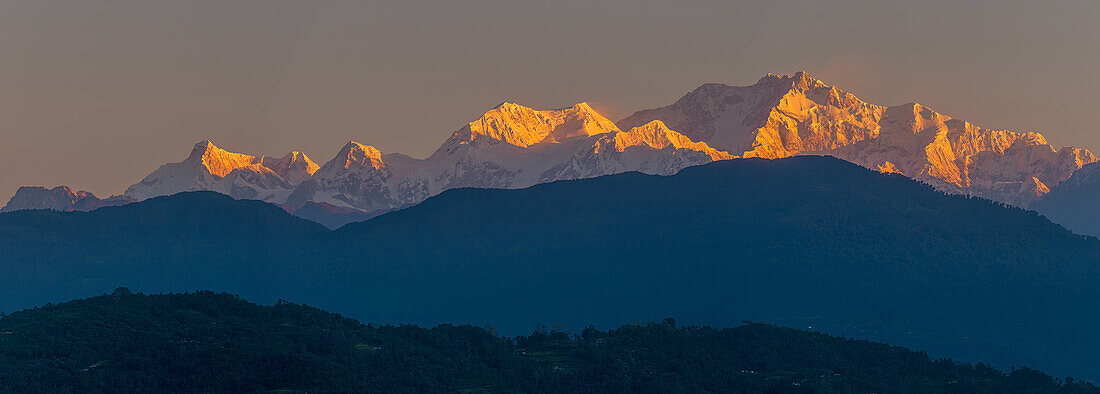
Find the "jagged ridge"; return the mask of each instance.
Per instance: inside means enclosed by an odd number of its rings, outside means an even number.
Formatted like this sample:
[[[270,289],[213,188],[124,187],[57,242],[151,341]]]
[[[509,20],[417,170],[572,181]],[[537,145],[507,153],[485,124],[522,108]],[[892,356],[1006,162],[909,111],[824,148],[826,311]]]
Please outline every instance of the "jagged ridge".
[[[637,112],[619,122],[620,127],[631,127],[659,119],[689,137],[742,157],[780,158],[800,154],[830,154],[872,169],[902,174],[931,184],[948,192],[972,194],[1024,207],[1067,178],[1082,165],[1097,161],[1096,157],[1086,149],[1068,147],[1056,150],[1039,134],[985,129],[938,113],[917,103],[886,107],[866,103],[852,95],[811,77],[804,71],[790,76],[768,75],[752,86],[702,85],[669,106]]]
[[[886,107],[871,104],[802,72],[781,76],[768,74],[751,86],[701,85],[669,106],[637,112],[615,124],[583,102],[561,109],[537,110],[506,101],[456,131],[428,158],[421,160],[398,154],[384,154],[377,148],[351,141],[333,158],[320,167],[298,150],[278,159],[228,152],[202,140],[184,162],[166,164],[126,191],[125,197],[136,200],[194,190],[213,190],[236,197],[269,201],[293,210],[310,202],[375,214],[414,204],[445,190],[462,187],[519,188],[550,181],[584,178],[630,171],[668,175],[692,165],[738,157],[779,158],[803,154],[829,154],[879,171],[903,174],[949,192],[976,195],[1024,207],[1056,187],[1081,166],[1098,160],[1089,150],[1067,147],[1056,151],[1041,134],[987,129],[943,115],[917,103]],[[45,202],[9,204],[8,210],[49,204]]]

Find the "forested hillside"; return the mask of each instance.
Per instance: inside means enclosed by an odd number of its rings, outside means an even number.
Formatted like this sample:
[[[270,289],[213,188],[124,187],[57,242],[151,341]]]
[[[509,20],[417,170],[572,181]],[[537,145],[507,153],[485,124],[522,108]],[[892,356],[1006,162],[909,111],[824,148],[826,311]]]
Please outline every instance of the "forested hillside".
[[[480,327],[444,325],[429,329],[412,326],[370,326],[316,308],[283,302],[263,307],[229,295],[210,292],[146,296],[118,288],[113,294],[22,311],[0,318],[0,392],[178,391],[208,392],[289,390],[355,392],[434,391],[488,392],[511,391],[540,392],[826,392],[1097,393],[1097,386],[1058,379],[1032,369],[1017,369],[1007,373],[985,366],[959,364],[902,348],[755,323],[727,329],[692,326],[678,327],[673,320],[602,331],[590,328],[578,333],[541,329],[527,336],[504,338]]]

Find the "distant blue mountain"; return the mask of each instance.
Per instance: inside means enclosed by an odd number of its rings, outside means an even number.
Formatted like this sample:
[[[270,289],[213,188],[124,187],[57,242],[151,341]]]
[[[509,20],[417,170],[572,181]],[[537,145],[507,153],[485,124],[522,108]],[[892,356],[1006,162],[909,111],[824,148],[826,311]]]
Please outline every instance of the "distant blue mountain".
[[[1082,234],[1100,237],[1100,163],[1093,163],[1083,167],[1074,173],[1069,179],[1053,189],[1041,199],[1032,204],[1030,208],[1035,210],[1052,220],[1065,226],[1069,229]]]

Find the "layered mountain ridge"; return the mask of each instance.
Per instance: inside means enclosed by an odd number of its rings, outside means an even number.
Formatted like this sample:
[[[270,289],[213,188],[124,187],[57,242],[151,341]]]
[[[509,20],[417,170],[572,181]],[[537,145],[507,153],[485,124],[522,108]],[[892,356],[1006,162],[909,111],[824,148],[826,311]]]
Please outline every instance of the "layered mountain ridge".
[[[288,298],[380,323],[492,325],[503,334],[518,335],[541,323],[579,330],[590,324],[600,328],[669,317],[688,324],[734,325],[747,319],[923,348],[935,357],[989,361],[1002,368],[1027,365],[1096,380],[1100,365],[1100,319],[1089,313],[1100,308],[1100,240],[1076,235],[1034,213],[975,198],[945,194],[901,176],[879,173],[832,157],[798,156],[782,159],[732,159],[691,167],[669,177],[628,173],[574,181],[553,182],[516,190],[464,188],[446,191],[419,204],[331,231],[264,202],[236,199],[214,192],[182,193],[84,213],[20,211],[0,215],[0,313],[96,294],[123,286],[145,293],[216,288],[266,303]]]
[[[932,185],[946,192],[979,196],[1025,208],[1071,176],[1080,167],[1098,160],[1089,150],[1069,147],[1056,150],[1038,133],[986,129],[942,114],[916,103],[885,107],[865,102],[851,94],[801,72],[782,76],[769,74],[750,86],[704,84],[667,107],[639,111],[614,123],[583,102],[566,108],[538,110],[505,101],[456,131],[428,158],[418,159],[350,141],[333,159],[319,166],[296,150],[279,159],[228,152],[202,140],[184,162],[166,164],[124,192],[126,199],[139,200],[186,191],[212,190],[238,198],[264,200],[292,211],[311,203],[315,212],[357,212],[356,220],[415,204],[445,190],[464,187],[493,188],[521,188],[541,183],[635,171],[669,176],[688,166],[740,157],[773,159],[805,154],[830,155],[882,172],[898,173]],[[28,198],[13,199],[5,210],[51,207]]]

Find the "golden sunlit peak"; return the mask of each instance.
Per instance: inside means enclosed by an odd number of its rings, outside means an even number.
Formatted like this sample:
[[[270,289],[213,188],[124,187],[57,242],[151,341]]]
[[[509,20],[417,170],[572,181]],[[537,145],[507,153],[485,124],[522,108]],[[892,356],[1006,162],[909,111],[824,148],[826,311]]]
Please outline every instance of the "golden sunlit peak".
[[[653,120],[643,125],[633,128],[628,131],[630,133],[638,132],[653,133],[659,133],[663,134],[667,133],[671,131],[663,121],[659,120]]]
[[[627,131],[619,132],[614,134],[614,149],[620,152],[624,151],[628,148],[645,145],[655,149],[664,149],[670,146],[677,149],[685,148],[705,154],[713,160],[725,160],[735,158],[727,152],[717,150],[709,146],[704,142],[694,142],[682,134],[668,128],[665,123],[659,120],[654,120],[641,126],[635,127]],[[598,146],[597,150],[606,148],[603,146]]]
[[[383,165],[381,151],[374,147],[366,145],[350,140],[338,154],[336,159],[340,162],[342,167],[346,169],[358,165],[366,166],[368,165],[380,169]]]
[[[582,101],[568,108],[576,111],[585,112],[595,112],[595,111],[586,101]]]
[[[824,83],[810,76],[809,73],[800,70],[791,77],[792,81],[792,88],[797,90],[802,91],[825,86]]]
[[[445,148],[466,144],[476,143],[480,140],[492,144],[502,142],[513,146],[526,147],[542,143],[557,143],[570,139],[617,131],[620,131],[613,123],[595,111],[585,102],[578,103],[569,107],[547,110],[535,110],[531,108],[505,101],[456,132],[452,136],[444,145]]]
[[[518,104],[514,102],[506,101],[502,101],[502,102],[492,108],[494,110],[503,108],[508,109],[520,107],[518,108],[528,108],[526,107]]]
[[[380,156],[380,151],[375,147],[359,143],[355,141],[349,141],[341,150],[342,153],[347,152],[366,152],[367,154]]]
[[[204,167],[212,174],[219,177],[224,177],[229,173],[235,169],[259,163],[262,159],[254,156],[230,152],[224,150],[217,147],[209,140],[203,140],[196,144],[186,162],[196,163]]]

